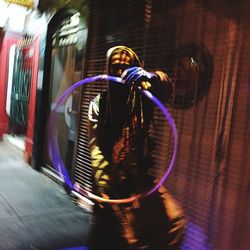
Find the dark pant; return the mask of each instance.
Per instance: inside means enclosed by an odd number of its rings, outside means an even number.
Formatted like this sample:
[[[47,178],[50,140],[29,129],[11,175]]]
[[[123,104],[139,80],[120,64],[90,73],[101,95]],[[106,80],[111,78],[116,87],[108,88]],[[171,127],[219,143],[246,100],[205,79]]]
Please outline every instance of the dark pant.
[[[95,222],[93,226],[88,247],[91,250],[105,250],[103,249],[112,250],[123,250],[128,249],[128,245],[126,241],[122,236],[122,227],[120,222],[113,210],[111,206],[107,204],[102,205],[98,204],[95,204],[94,209]]]
[[[150,250],[175,250],[180,249],[184,230],[186,224],[186,220],[183,211],[177,203],[164,187],[161,187],[157,192],[132,204],[116,205],[111,205],[107,204],[101,205],[97,203],[94,209],[95,222],[90,243],[90,249],[93,250],[107,249],[112,250],[135,250],[139,249]]]

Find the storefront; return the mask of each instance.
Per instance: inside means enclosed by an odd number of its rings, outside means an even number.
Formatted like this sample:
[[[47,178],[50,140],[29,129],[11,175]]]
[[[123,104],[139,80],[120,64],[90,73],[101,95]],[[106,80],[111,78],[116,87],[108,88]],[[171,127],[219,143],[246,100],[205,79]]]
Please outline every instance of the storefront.
[[[43,31],[45,21],[44,16],[38,16],[36,10],[30,8],[35,8],[34,1],[1,1],[0,4],[2,14],[0,23],[1,27],[1,70],[0,74],[1,84],[1,94],[0,137],[5,138],[19,147],[23,151],[26,161],[30,161],[32,153],[35,110],[36,106],[36,98],[38,79],[38,73],[40,50],[40,37]]]
[[[39,113],[36,120],[36,136],[34,150],[34,167],[43,171],[52,177],[55,176],[57,181],[61,182],[60,176],[54,169],[48,151],[48,134],[49,128],[48,123],[51,111],[57,100],[63,93],[68,88],[83,77],[85,51],[87,36],[87,30],[86,25],[79,12],[71,9],[62,9],[54,15],[48,25],[44,63],[44,68],[43,85],[41,95],[41,101]],[[74,162],[74,157],[76,148],[78,125],[81,89],[76,89],[69,97],[61,107],[57,115],[57,124],[56,128],[58,132],[58,143],[62,159],[70,175],[72,175]]]

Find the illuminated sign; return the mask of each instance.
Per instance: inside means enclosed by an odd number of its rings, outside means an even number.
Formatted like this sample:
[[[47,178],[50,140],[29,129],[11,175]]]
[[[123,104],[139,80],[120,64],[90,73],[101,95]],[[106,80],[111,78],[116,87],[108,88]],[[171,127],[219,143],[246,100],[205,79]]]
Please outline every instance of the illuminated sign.
[[[34,0],[5,0],[5,2],[19,5],[29,8],[34,8]]]
[[[80,22],[80,15],[81,14],[77,13],[75,14],[69,18],[65,19],[62,23],[59,29],[53,36],[53,46],[62,47],[71,45],[76,44],[78,40],[78,36],[77,34],[80,28],[79,26]]]

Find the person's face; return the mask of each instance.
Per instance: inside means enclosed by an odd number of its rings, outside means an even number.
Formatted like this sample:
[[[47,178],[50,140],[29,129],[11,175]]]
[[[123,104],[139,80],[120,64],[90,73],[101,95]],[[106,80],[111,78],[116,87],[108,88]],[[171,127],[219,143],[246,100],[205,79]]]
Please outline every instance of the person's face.
[[[121,77],[122,73],[128,68],[132,66],[131,65],[132,60],[130,56],[126,53],[124,51],[120,51],[112,55],[111,60],[109,72],[110,75],[118,77]]]
[[[112,55],[110,59],[109,67],[108,72],[109,75],[117,77],[121,77],[122,73],[128,68],[132,67],[133,63],[133,55],[131,55],[128,51],[122,50],[116,50]],[[129,95],[130,91],[130,86],[128,85],[115,84],[110,82],[109,85],[109,91],[111,94],[115,104],[116,105],[121,102],[126,103],[126,101]]]
[[[110,67],[110,75],[113,76],[117,77],[121,77],[122,73],[128,68],[129,68],[129,65],[125,64],[117,63],[119,64],[112,64]]]

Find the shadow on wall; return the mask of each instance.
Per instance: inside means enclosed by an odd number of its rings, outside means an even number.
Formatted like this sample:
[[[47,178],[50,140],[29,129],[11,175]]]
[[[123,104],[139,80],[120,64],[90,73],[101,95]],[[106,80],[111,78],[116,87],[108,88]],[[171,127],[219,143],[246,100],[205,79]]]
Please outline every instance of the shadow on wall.
[[[175,51],[171,60],[174,64],[176,72],[176,79],[175,77],[176,87],[175,100],[174,104],[176,108],[189,108],[194,105],[197,105],[202,98],[208,93],[211,83],[213,72],[213,59],[210,53],[206,47],[200,44],[199,45],[193,44],[186,44]]]

